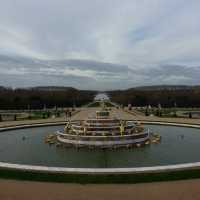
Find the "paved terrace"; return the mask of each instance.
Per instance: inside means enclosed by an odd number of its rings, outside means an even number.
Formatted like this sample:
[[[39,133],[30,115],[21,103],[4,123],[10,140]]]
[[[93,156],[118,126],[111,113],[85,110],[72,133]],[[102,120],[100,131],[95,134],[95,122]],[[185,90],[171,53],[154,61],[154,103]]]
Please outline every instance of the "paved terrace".
[[[111,113],[112,116],[115,116],[125,120],[133,120],[148,121],[155,122],[153,121],[166,122],[176,123],[189,124],[195,124],[200,125],[200,119],[179,118],[165,118],[153,116],[145,116],[141,113],[137,111],[128,111],[127,109],[123,110],[122,109],[112,108]],[[64,117],[52,118],[45,119],[33,120],[11,121],[1,122],[0,123],[0,128],[5,127],[20,125],[36,124],[45,123],[59,122],[63,122],[67,120],[66,117],[62,116]],[[100,109],[99,107],[97,108],[80,108],[72,114],[71,120],[83,120],[89,117],[95,117],[95,111]]]
[[[112,108],[111,115],[114,116],[118,117],[125,120],[133,120],[148,121],[155,122],[153,121],[160,122],[168,122],[172,123],[191,124],[195,124],[200,125],[200,119],[181,118],[168,118],[152,116],[144,116],[144,114],[137,111],[128,111],[127,109],[123,110],[122,109]],[[77,114],[72,117],[72,119],[75,119],[82,120],[88,117],[94,117],[95,115],[95,111],[101,108],[84,108]]]
[[[190,124],[195,124],[200,125],[200,119],[181,118],[179,117],[175,118],[165,117],[149,116],[145,116],[142,112],[141,114],[139,111],[132,110],[134,111],[128,111],[126,108],[125,111],[126,112],[131,115],[132,115],[132,119],[143,121],[150,121],[154,122],[152,121],[167,122],[173,123]]]
[[[0,128],[13,126],[24,125],[39,124],[46,123],[50,123],[63,122],[67,120],[68,119],[64,116],[60,116],[62,117],[49,118],[45,119],[41,119],[25,120],[10,121],[6,121],[0,122]],[[80,112],[81,109],[77,109],[73,114],[72,112],[72,116],[73,116]]]

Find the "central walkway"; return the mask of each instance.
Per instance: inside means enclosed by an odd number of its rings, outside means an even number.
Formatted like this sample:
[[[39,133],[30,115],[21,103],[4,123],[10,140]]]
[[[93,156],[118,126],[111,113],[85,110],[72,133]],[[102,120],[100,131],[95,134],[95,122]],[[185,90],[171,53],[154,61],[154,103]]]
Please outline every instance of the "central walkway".
[[[89,117],[95,117],[95,114],[97,110],[101,110],[100,109],[98,106],[97,108],[93,107],[92,108],[88,107],[90,108],[82,108],[81,111],[72,117],[72,120],[83,120]],[[111,110],[111,116],[126,120],[130,120],[132,119],[134,120],[138,118],[134,115],[124,111],[122,109],[118,109],[113,107]]]

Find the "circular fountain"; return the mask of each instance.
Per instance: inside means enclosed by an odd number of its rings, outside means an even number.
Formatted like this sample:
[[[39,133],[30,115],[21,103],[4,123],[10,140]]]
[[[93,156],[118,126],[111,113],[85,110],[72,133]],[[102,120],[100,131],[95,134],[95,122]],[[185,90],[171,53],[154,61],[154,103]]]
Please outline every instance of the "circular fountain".
[[[154,122],[154,124],[147,124],[151,122],[146,122],[142,124],[131,121],[121,120],[111,115],[110,111],[104,107],[99,111],[97,111],[95,117],[90,117],[83,121],[72,121],[64,128],[64,122],[60,123],[53,123],[2,128],[0,136],[0,175],[5,171],[12,170],[7,173],[11,176],[14,170],[18,174],[19,171],[24,173],[28,172],[40,174],[46,173],[48,177],[55,173],[57,177],[63,177],[63,174],[73,175],[77,176],[87,174],[94,176],[98,174],[104,175],[108,174],[121,175],[123,174],[134,175],[150,173],[168,173],[173,171],[192,170],[200,168],[200,158],[197,150],[200,144],[200,126],[194,125],[189,125]],[[160,135],[155,134],[151,135],[152,130]],[[158,138],[162,138],[159,143]],[[110,182],[114,182],[115,177]],[[190,128],[182,126],[191,126]],[[49,141],[45,141],[48,137]]]
[[[56,130],[63,131],[63,124],[59,125],[53,125],[55,126],[32,127],[5,131],[0,133],[0,162],[38,166],[59,167],[82,168],[119,168],[146,167],[161,166],[196,162],[200,162],[198,150],[200,143],[200,129],[167,125],[144,125],[146,129],[153,130],[161,135],[162,139],[160,143],[150,143],[149,145],[145,145],[139,148],[135,146],[131,148],[119,148],[115,149],[103,148],[97,148],[93,149],[87,148],[76,148],[73,146],[66,147],[64,143],[57,147],[56,142],[51,144],[46,144],[44,140],[49,134],[58,131]]]

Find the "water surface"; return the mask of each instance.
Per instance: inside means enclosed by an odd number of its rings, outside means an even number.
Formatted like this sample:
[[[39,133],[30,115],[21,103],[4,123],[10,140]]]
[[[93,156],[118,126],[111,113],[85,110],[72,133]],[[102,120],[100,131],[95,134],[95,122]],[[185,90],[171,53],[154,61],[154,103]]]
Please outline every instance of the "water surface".
[[[173,164],[181,163],[196,162],[200,161],[200,129],[189,128],[169,126],[153,125],[145,125],[153,131],[159,133],[162,137],[161,144],[153,144],[140,148],[109,150],[96,150],[68,148],[57,147],[54,145],[49,145],[44,143],[45,136],[57,130],[63,130],[63,126],[55,126],[21,129],[3,132],[0,133],[0,161],[3,162],[18,163],[23,164],[68,167],[98,167],[102,168],[121,167],[136,167]],[[22,140],[24,136],[26,139]]]

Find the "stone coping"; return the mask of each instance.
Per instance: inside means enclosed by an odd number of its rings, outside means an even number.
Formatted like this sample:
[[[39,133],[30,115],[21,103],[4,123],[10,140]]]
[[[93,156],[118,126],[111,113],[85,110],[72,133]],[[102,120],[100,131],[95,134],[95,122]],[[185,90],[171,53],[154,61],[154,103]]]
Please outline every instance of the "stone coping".
[[[36,127],[51,126],[62,125],[66,124],[66,121],[57,121],[55,122],[50,122],[34,123],[26,124],[14,125],[2,127],[0,127],[0,132],[4,131],[8,131],[11,130],[27,128]],[[200,125],[199,124],[195,124],[179,123],[166,122],[158,121],[154,121],[138,120],[130,120],[135,122],[138,121],[142,122],[140,123],[149,124],[162,125],[177,126],[181,127],[196,128],[200,129]],[[75,120],[73,121],[78,121],[76,120]],[[131,121],[129,120],[128,120],[126,121]]]
[[[30,165],[18,164],[14,164],[10,163],[0,162],[0,169],[18,170],[23,171],[41,172],[48,173],[56,173],[77,174],[124,174],[145,173],[150,173],[174,171],[194,169],[200,169],[200,162],[188,163],[183,164],[179,164],[160,166],[145,167],[123,168],[72,168],[58,167],[38,166]],[[62,121],[63,122],[42,123],[37,124],[21,125],[12,127],[0,128],[0,131],[4,131],[17,129],[26,128],[36,127],[47,126],[61,125],[67,123]],[[168,125],[179,126],[195,128],[200,128],[200,125],[186,124],[182,124],[166,122],[158,122],[140,121],[146,124],[151,124]]]
[[[142,123],[146,124],[161,125],[177,126],[181,127],[196,128],[200,129],[200,125],[199,124],[195,124],[181,123],[168,122],[158,121],[153,121],[139,120],[132,120],[135,121],[140,121]]]
[[[0,132],[12,130],[19,129],[29,128],[36,127],[51,126],[62,125],[66,124],[66,121],[58,121],[56,122],[49,122],[39,123],[27,124],[23,124],[10,126],[2,127],[0,128]]]
[[[48,173],[71,174],[131,174],[146,173],[167,172],[184,170],[195,169],[200,169],[200,162],[190,163],[181,164],[167,165],[161,166],[143,167],[123,168],[77,168],[57,167],[53,167],[32,165],[16,164],[0,162],[0,169],[17,170],[23,171],[38,172]]]

